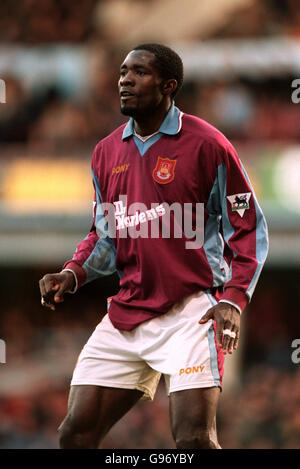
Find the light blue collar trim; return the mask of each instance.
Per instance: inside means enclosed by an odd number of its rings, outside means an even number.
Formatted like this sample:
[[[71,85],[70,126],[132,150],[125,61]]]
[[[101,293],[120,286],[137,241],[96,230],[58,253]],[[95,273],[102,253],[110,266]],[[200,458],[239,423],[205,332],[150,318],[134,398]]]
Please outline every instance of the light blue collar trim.
[[[181,129],[182,123],[182,116],[183,114],[175,105],[173,100],[172,104],[166,116],[159,129],[158,133],[170,135],[174,135],[178,133]],[[123,140],[133,135],[134,135],[134,119],[130,118],[123,132],[122,138]]]

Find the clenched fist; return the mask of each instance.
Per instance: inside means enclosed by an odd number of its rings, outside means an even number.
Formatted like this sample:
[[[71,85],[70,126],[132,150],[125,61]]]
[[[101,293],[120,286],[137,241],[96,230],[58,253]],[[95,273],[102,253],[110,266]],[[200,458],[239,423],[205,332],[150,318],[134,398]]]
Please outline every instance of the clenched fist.
[[[46,274],[39,282],[40,291],[41,295],[41,301],[42,305],[51,309],[51,310],[55,310],[55,303],[59,303],[64,301],[63,297],[66,292],[70,292],[74,289],[75,279],[73,273],[69,271],[63,271],[59,273],[50,274]]]

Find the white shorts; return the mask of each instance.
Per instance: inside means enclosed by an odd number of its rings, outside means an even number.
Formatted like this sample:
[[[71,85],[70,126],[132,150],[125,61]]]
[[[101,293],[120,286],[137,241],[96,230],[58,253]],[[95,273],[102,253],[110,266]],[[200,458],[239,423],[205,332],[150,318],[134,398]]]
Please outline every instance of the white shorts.
[[[189,297],[173,306],[169,312],[147,321],[141,324],[132,331],[122,331],[115,328],[112,324],[107,313],[98,325],[79,355],[74,371],[71,385],[96,385],[115,388],[136,389],[143,392],[142,398],[152,400],[162,373],[164,376],[168,395],[175,391],[197,388],[221,386],[222,381],[224,357],[222,351],[216,344],[215,335],[215,323],[211,320],[201,326],[198,322],[208,309],[218,302],[211,296],[203,291]]]

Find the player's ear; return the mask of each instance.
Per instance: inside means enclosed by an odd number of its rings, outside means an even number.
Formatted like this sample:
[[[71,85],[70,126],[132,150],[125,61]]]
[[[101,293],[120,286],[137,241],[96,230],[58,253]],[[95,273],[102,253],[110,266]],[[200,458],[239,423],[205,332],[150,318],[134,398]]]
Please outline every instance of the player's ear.
[[[162,85],[162,90],[163,94],[171,96],[175,91],[178,86],[177,80],[175,79],[168,79],[170,80],[165,80]]]

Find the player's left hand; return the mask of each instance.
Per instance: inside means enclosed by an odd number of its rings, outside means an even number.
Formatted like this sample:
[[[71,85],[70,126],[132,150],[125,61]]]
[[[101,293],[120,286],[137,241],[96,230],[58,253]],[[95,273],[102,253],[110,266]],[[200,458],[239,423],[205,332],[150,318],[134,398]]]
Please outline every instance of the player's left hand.
[[[203,324],[211,319],[216,321],[216,335],[217,343],[222,349],[224,354],[232,354],[233,350],[237,350],[238,346],[240,330],[240,313],[235,307],[228,303],[221,302],[208,310],[199,322],[199,324]],[[232,335],[228,334],[231,333]]]

